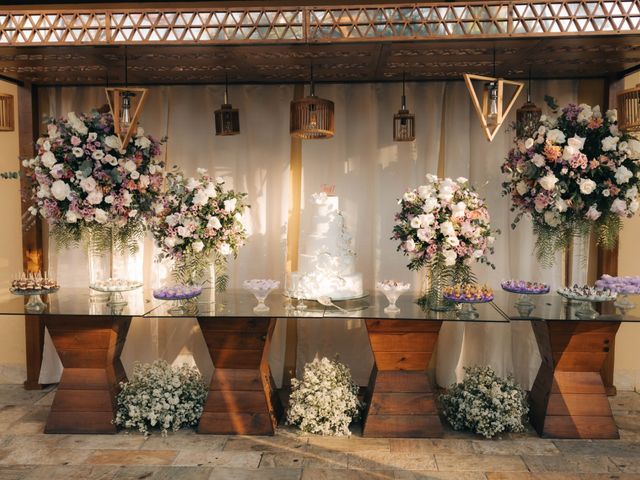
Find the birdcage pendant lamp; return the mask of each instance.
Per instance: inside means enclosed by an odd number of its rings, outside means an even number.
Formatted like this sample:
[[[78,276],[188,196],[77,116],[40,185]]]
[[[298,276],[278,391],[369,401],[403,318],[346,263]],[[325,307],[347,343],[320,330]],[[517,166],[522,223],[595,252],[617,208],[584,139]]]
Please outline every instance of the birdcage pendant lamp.
[[[531,73],[530,71],[527,93],[527,102],[516,111],[516,133],[518,138],[529,138],[534,137],[539,127],[540,121],[542,114],[542,110],[531,101]]]
[[[224,101],[220,108],[214,112],[215,124],[215,132],[216,136],[228,136],[240,134],[239,110],[233,108],[229,102],[228,87],[228,80],[225,78],[225,84]]]
[[[393,140],[399,142],[409,142],[415,140],[415,115],[408,110],[406,106],[405,79],[405,76],[403,72],[402,86],[401,109],[394,115],[393,122]]]
[[[312,69],[311,73],[310,92],[308,96],[302,99],[292,101],[290,105],[290,134],[294,137],[304,139],[326,139],[334,136],[334,102],[316,96]]]

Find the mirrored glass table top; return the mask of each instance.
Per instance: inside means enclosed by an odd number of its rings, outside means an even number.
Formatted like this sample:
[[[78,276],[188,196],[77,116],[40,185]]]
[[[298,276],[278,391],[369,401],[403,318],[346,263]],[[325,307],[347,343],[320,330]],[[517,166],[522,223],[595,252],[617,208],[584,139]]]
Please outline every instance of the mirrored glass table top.
[[[41,295],[40,298],[43,303],[40,311],[26,308],[26,303],[30,300],[30,296],[20,296],[9,293],[8,288],[0,292],[0,315],[19,315],[40,314],[44,315],[95,316],[105,315],[112,316],[142,316],[152,308],[150,300],[151,293],[141,288],[126,292],[122,292],[121,296],[115,296],[111,299],[111,295],[93,291],[88,288],[60,288],[57,292],[47,295]]]
[[[543,320],[552,321],[581,321],[585,320],[598,321],[627,322],[640,322],[640,296],[628,296],[627,300],[636,306],[622,311],[614,301],[602,302],[569,301],[555,292],[542,295],[521,295],[502,292],[500,300],[495,303],[503,311],[505,315],[513,321]],[[623,300],[619,297],[618,301]]]

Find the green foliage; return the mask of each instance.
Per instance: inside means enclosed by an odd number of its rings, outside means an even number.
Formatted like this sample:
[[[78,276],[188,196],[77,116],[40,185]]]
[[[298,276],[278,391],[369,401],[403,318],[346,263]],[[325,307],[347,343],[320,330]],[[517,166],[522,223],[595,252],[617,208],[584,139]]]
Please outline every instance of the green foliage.
[[[215,288],[216,292],[221,292],[225,291],[228,285],[229,278],[226,272],[227,268],[227,259],[224,255],[216,254],[209,255],[203,254],[193,254],[184,255],[174,263],[172,274],[175,282],[181,284],[198,284],[212,264],[215,272]]]
[[[4,180],[15,179],[19,179],[21,175],[20,172],[0,172],[0,179],[6,179]]]
[[[78,247],[80,245],[84,245],[89,252],[93,254],[99,254],[112,251],[123,253],[128,252],[133,254],[137,252],[139,242],[144,236],[145,231],[143,223],[128,223],[124,226],[120,228],[99,224],[83,226],[79,224],[58,223],[51,225],[50,235],[55,241],[58,249],[66,249]]]
[[[423,309],[440,310],[449,310],[454,308],[455,303],[443,298],[443,291],[445,287],[456,284],[477,283],[477,279],[470,266],[458,260],[453,266],[449,266],[445,265],[443,254],[439,252],[434,255],[433,259],[428,265],[426,269],[428,273],[428,286],[426,292],[417,300],[417,304]]]
[[[559,106],[555,98],[549,95],[544,95],[544,100],[547,105],[551,111],[555,113],[558,110]]]

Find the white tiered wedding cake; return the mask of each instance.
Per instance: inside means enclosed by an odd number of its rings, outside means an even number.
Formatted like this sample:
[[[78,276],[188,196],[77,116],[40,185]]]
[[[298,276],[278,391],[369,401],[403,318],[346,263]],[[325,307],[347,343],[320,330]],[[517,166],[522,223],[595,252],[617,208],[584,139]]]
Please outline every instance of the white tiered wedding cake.
[[[351,237],[345,230],[344,219],[339,209],[338,197],[324,193],[312,194],[311,206],[313,213],[310,230],[307,235],[303,236],[303,252],[299,256],[298,271],[291,274],[291,289],[296,297],[308,299],[316,299],[322,296],[329,297],[333,300],[343,300],[361,297],[363,293],[363,285],[362,274],[355,272],[355,254],[350,250]]]

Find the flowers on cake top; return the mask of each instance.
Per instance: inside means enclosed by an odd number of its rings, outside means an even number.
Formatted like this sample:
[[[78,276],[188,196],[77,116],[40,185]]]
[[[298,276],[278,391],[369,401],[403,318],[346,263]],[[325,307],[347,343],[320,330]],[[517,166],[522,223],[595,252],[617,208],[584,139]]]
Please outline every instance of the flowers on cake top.
[[[428,174],[424,185],[407,191],[399,201],[400,211],[395,217],[396,221],[392,238],[399,241],[398,250],[412,258],[408,266],[412,270],[420,269],[434,261],[440,261],[447,266],[452,266],[463,262],[467,263],[473,260],[490,264],[487,257],[493,250],[494,232],[491,228],[489,213],[485,202],[473,189],[466,178],[461,177],[455,180],[449,178],[441,179],[434,175]]]
[[[113,119],[110,113],[102,113],[95,110],[86,115],[69,112],[66,118],[48,120],[47,132],[36,141],[36,157],[22,162],[32,182],[31,194],[34,205],[30,208],[32,214],[41,214],[52,227],[52,234],[62,242],[67,244],[79,241],[85,229],[98,230],[115,226],[118,231],[114,238],[126,243],[127,237],[137,236],[143,232],[145,224],[153,212],[151,206],[162,190],[164,163],[159,159],[161,142],[146,134],[140,126],[127,145],[122,146],[114,131]]]
[[[501,282],[501,286],[503,290],[514,293],[529,294],[541,294],[548,293],[550,289],[549,285],[544,283],[520,280],[509,280]]]

